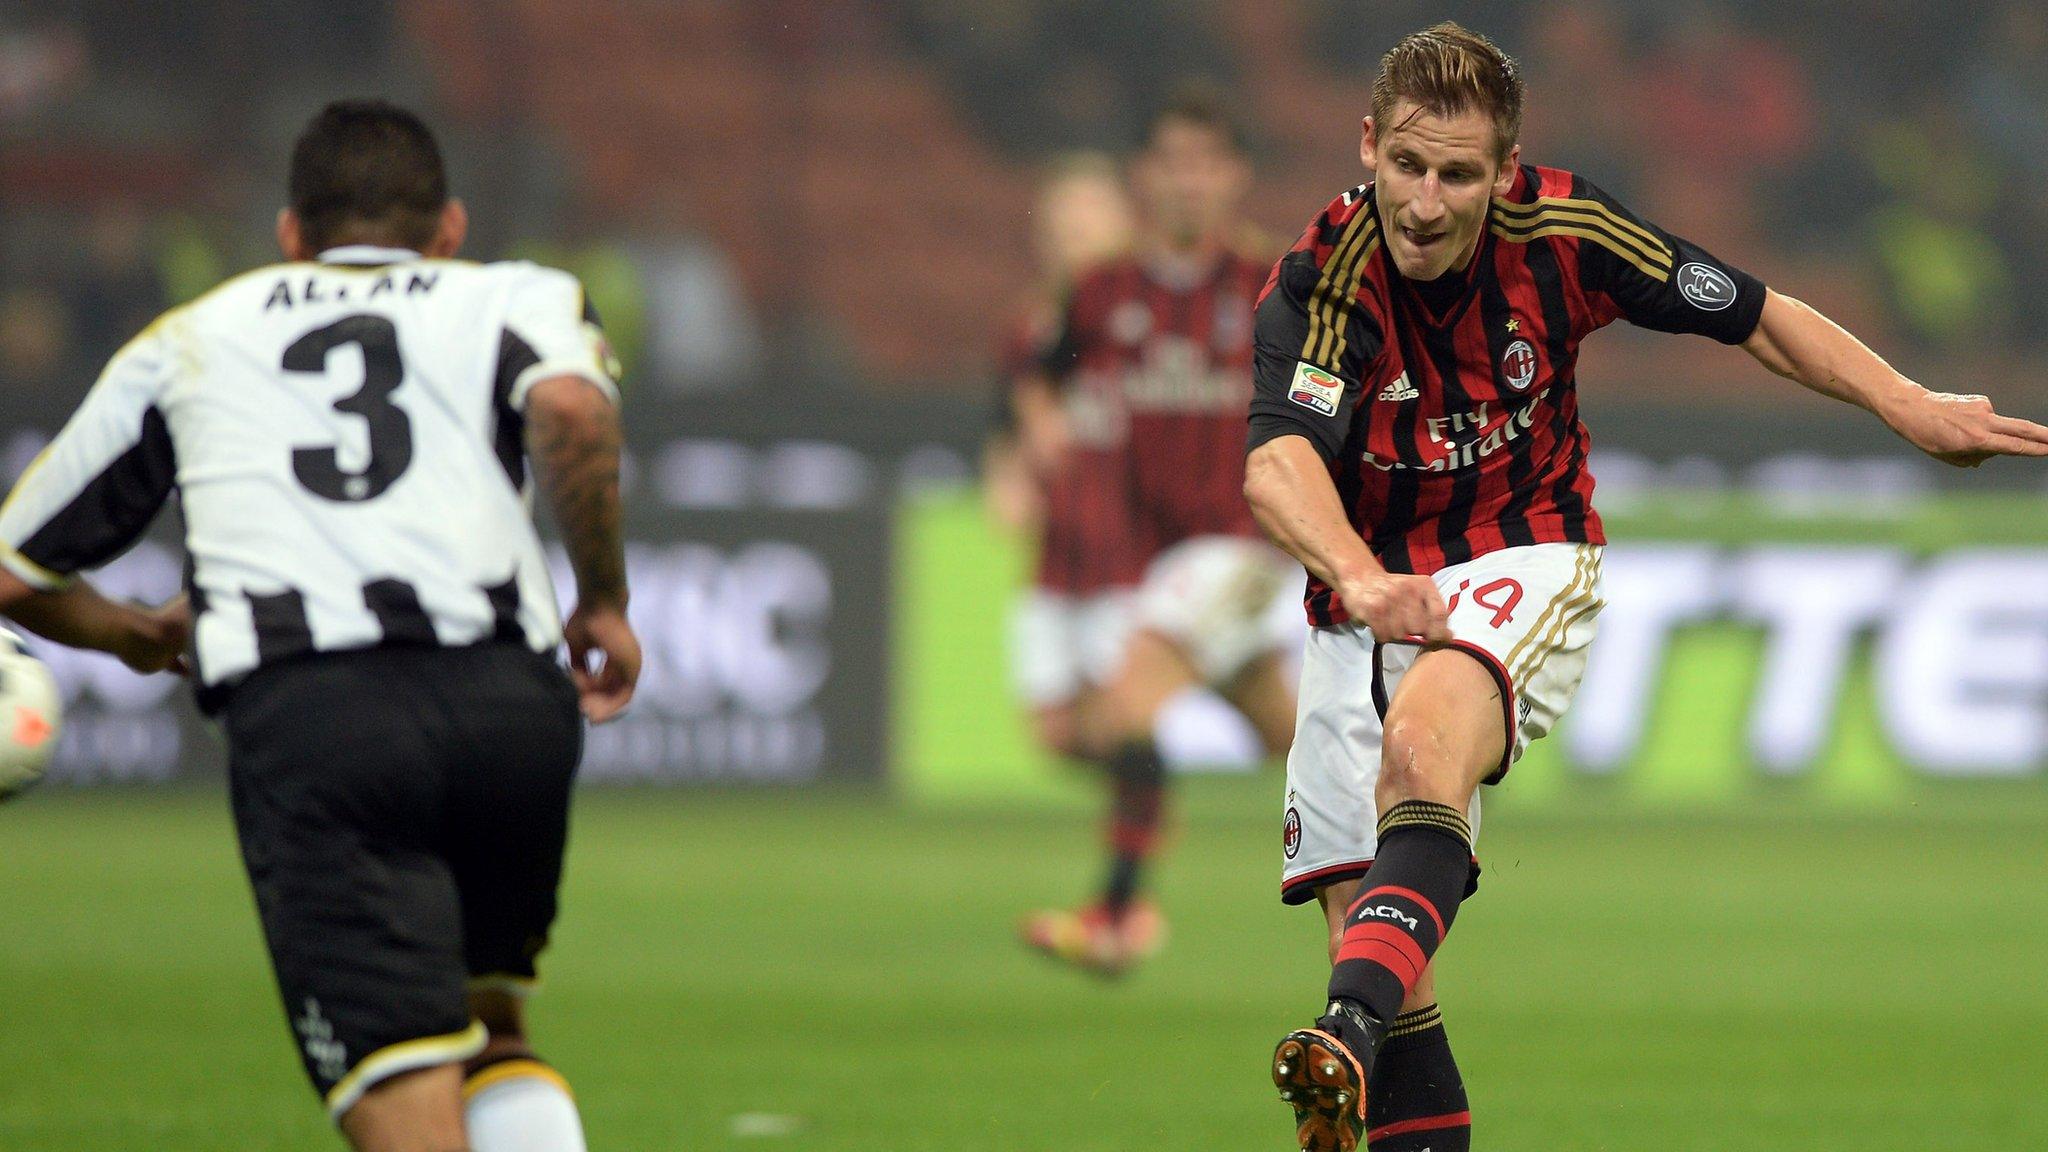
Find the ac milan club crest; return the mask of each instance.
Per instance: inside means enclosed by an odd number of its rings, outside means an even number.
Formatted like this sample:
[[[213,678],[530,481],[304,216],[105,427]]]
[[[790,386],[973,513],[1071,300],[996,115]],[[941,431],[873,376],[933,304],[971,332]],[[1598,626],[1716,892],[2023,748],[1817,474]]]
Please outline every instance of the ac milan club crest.
[[[1536,354],[1532,344],[1528,340],[1518,339],[1508,345],[1501,357],[1501,368],[1505,381],[1511,389],[1518,392],[1526,390],[1533,382],[1536,374]]]
[[[1286,813],[1283,829],[1283,845],[1286,859],[1293,860],[1299,851],[1301,841],[1301,822],[1297,809],[1290,807]]]

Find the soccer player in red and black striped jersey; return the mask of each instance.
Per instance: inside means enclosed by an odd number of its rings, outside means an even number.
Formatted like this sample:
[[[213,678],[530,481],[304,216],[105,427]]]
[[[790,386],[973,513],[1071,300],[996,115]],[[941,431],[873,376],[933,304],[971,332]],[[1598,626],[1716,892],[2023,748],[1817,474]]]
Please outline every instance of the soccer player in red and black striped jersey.
[[[1058,957],[1101,970],[1119,970],[1155,949],[1161,936],[1158,912],[1138,896],[1142,870],[1157,846],[1168,773],[1153,735],[1160,716],[1177,697],[1207,685],[1242,712],[1269,751],[1284,749],[1292,732],[1295,697],[1276,650],[1282,638],[1266,608],[1285,598],[1301,570],[1263,541],[1242,499],[1243,412],[1251,396],[1253,308],[1268,269],[1266,257],[1246,254],[1236,207],[1251,179],[1249,165],[1220,104],[1190,92],[1157,114],[1130,172],[1141,210],[1140,241],[1126,257],[1101,264],[1077,282],[1045,364],[1046,388],[1060,395],[1076,443],[1117,446],[1113,456],[1086,456],[1085,496],[1124,508],[1122,548],[1101,544],[1093,563],[1129,558],[1143,574],[1119,667],[1101,692],[1111,795],[1109,872],[1099,899],[1078,910],[1034,914],[1022,928],[1027,942]]]
[[[1049,170],[1032,205],[1033,245],[1042,275],[1024,297],[1000,337],[997,364],[1007,419],[987,447],[986,467],[990,504],[999,523],[1034,536],[1037,553],[1033,580],[1011,612],[1010,644],[1015,686],[1029,708],[1039,742],[1062,756],[1099,762],[1106,751],[1096,708],[1099,686],[1112,675],[1121,657],[1132,595],[1142,574],[1142,560],[1131,540],[1129,504],[1116,478],[1122,451],[1122,420],[1099,418],[1101,405],[1079,390],[1060,390],[1043,372],[1044,357],[1059,338],[1065,304],[1076,280],[1097,263],[1123,255],[1130,243],[1131,207],[1117,164],[1107,156],[1083,153],[1065,157]]]
[[[1522,84],[1513,61],[1483,37],[1449,23],[1406,37],[1383,58],[1360,150],[1373,181],[1334,200],[1275,268],[1260,305],[1245,496],[1265,530],[1308,568],[1311,635],[1303,667],[1300,729],[1290,756],[1283,899],[1322,900],[1334,963],[1323,1017],[1280,1041],[1271,1073],[1294,1111],[1299,1145],[1314,1152],[1350,1152],[1363,1138],[1375,1152],[1468,1149],[1470,1114],[1433,1005],[1432,959],[1477,877],[1478,786],[1500,780],[1527,744],[1547,732],[1572,699],[1599,611],[1601,532],[1575,393],[1578,343],[1613,320],[1740,345],[1771,371],[1874,413],[1912,445],[1945,462],[1972,467],[1995,455],[2048,456],[2048,427],[1996,414],[1986,399],[1926,391],[1817,312],[1627,210],[1580,175],[1519,163]],[[1359,746],[1368,711],[1385,717],[1381,752]]]

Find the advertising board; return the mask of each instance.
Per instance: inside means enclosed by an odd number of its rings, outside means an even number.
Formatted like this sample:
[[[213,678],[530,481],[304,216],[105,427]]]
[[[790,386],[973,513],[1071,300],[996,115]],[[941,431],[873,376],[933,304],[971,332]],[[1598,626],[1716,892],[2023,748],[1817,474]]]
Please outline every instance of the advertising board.
[[[796,784],[830,779],[875,780],[885,772],[891,595],[890,516],[871,507],[817,511],[689,511],[653,508],[635,516],[629,530],[630,613],[646,651],[640,690],[627,716],[589,732],[584,765],[586,781]],[[49,786],[156,782],[217,775],[224,769],[224,746],[212,725],[197,714],[185,684],[167,676],[139,677],[111,658],[30,639],[30,647],[51,666],[65,699],[66,718]],[[92,577],[108,595],[158,603],[179,589],[183,556],[176,544],[152,537]],[[558,590],[571,588],[559,550],[552,555]]]
[[[1556,796],[1587,788],[1674,802],[1743,796],[1776,779],[1833,799],[1888,803],[1919,789],[1966,778],[2048,783],[2048,517],[2031,494],[1939,496],[1900,505],[1782,507],[1783,502],[1709,492],[1615,503],[1603,576],[1607,604],[1577,700],[1552,737],[1533,746],[1510,778],[1520,792]],[[1072,793],[1076,786],[1027,737],[1020,708],[1005,689],[1002,608],[1028,568],[1021,544],[992,531],[971,499],[931,499],[914,504],[901,523],[905,563],[900,672],[901,772],[914,795],[962,797]]]

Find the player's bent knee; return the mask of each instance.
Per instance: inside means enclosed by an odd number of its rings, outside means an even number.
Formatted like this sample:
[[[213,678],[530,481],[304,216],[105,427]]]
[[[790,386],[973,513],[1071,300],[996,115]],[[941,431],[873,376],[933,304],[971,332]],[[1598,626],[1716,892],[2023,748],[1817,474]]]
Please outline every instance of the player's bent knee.
[[[1405,676],[1386,721],[1378,795],[1380,801],[1427,800],[1463,808],[1472,789],[1499,768],[1508,736],[1499,683],[1479,658],[1454,648],[1424,653]]]
[[[1377,794],[1383,802],[1426,800],[1462,808],[1471,789],[1468,766],[1462,764],[1445,725],[1438,719],[1410,714],[1391,721],[1386,728],[1382,749],[1382,762]]]

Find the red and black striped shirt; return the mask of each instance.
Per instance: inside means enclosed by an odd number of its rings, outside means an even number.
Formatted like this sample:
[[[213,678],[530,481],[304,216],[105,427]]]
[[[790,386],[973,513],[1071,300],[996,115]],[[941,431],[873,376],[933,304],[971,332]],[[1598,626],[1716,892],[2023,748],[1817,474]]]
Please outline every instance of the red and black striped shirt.
[[[1577,410],[1575,369],[1580,340],[1619,317],[1654,330],[1703,334],[1733,345],[1751,336],[1766,296],[1761,282],[1692,244],[1642,220],[1582,178],[1564,170],[1522,166],[1507,196],[1495,198],[1472,263],[1431,286],[1426,300],[1384,253],[1372,186],[1362,186],[1333,201],[1274,268],[1259,303],[1251,448],[1282,435],[1305,435],[1326,460],[1354,525],[1388,571],[1424,574],[1506,547],[1553,542],[1605,543],[1587,464],[1589,437]],[[1306,599],[1310,621],[1321,627],[1346,620],[1345,609],[1327,586],[1311,577]]]
[[[1056,474],[1035,476],[1043,504],[1035,579],[1036,586],[1065,595],[1080,596],[1138,584],[1144,563],[1133,540],[1129,502],[1123,484],[1124,426],[1116,401],[1070,383],[1060,393],[1072,441],[1062,468]],[[1048,302],[1021,310],[1006,331],[998,349],[999,369],[1006,388],[1042,373],[1049,350],[1058,342],[1061,309]]]
[[[1118,483],[1130,509],[1132,530],[1142,563],[1182,540],[1201,535],[1255,535],[1257,528],[1242,497],[1244,410],[1251,397],[1254,304],[1267,276],[1265,261],[1227,250],[1211,264],[1180,280],[1170,275],[1159,261],[1133,255],[1100,265],[1078,283],[1067,307],[1062,334],[1046,360],[1046,368],[1066,386],[1114,407],[1124,426]]]

